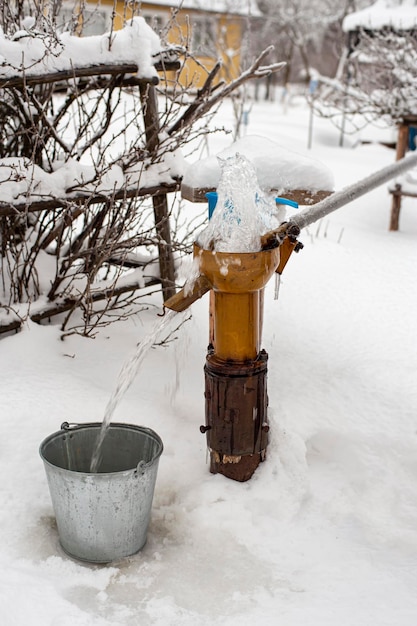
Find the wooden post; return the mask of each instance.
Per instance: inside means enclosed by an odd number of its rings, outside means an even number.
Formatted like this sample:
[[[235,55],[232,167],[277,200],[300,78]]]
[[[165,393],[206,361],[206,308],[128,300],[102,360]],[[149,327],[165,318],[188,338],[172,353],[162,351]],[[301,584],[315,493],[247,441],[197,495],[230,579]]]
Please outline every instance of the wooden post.
[[[156,232],[158,236],[158,244],[159,266],[164,300],[171,297],[175,294],[175,269],[173,257],[168,205],[166,194],[159,194],[152,197],[154,213]],[[156,91],[153,84],[139,85],[142,104],[146,138],[147,142],[147,148],[151,154],[157,151],[159,144],[159,133],[160,127]]]
[[[393,197],[392,200],[392,205],[390,218],[390,222],[389,231],[398,231],[399,227],[399,217],[400,213],[402,196],[401,191],[401,185],[397,184],[395,186],[395,190],[391,192]]]
[[[408,145],[409,125],[405,123],[401,123],[398,128],[398,134],[396,150],[396,162],[405,157]],[[401,194],[393,195],[389,231],[398,231],[399,227],[399,218],[401,206]]]

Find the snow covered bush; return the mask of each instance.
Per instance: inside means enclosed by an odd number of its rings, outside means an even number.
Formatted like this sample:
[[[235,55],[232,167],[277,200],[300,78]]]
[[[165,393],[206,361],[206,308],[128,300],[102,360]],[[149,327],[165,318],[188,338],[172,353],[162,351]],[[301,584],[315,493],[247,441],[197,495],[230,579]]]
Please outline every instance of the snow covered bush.
[[[404,118],[417,115],[417,100],[415,88],[417,77],[417,38],[414,30],[397,31],[391,28],[371,31],[363,28],[356,33],[355,41],[351,41],[351,48],[337,79],[328,79],[320,77],[320,89],[312,96],[312,104],[318,114],[332,119],[341,125],[343,119],[349,119],[355,129],[369,123],[392,125],[401,122]]]
[[[60,32],[58,25],[60,2],[48,4],[49,14],[31,4],[34,15],[23,14],[27,4],[1,3],[0,60],[0,240],[2,279],[0,301],[12,327],[28,314],[36,321],[61,311],[66,314],[61,326],[66,330],[74,311],[82,311],[81,331],[88,333],[102,321],[127,316],[138,295],[137,288],[160,283],[161,273],[158,264],[158,244],[168,247],[170,234],[166,224],[159,229],[150,197],[157,193],[167,217],[168,207],[165,193],[176,189],[182,163],[176,141],[162,143],[157,136],[160,128],[143,114],[149,103],[149,93],[159,81],[157,69],[162,67],[163,47],[159,38],[141,17],[133,17],[121,30],[100,36],[81,37],[76,33],[82,16],[74,14],[72,31]],[[172,270],[164,287],[172,291],[174,276]],[[159,124],[156,108],[152,114]]]
[[[171,193],[177,192],[184,168],[183,149],[197,136],[201,138],[208,132],[208,121],[219,103],[250,78],[263,76],[280,69],[281,64],[261,66],[268,49],[236,80],[224,85],[216,79],[220,63],[207,73],[207,80],[197,94],[191,94],[176,82],[173,70],[179,67],[175,49],[167,47],[139,14],[126,21],[122,29],[97,36],[80,36],[83,20],[82,5],[63,26],[60,17],[61,1],[45,5],[0,2],[0,260],[1,266],[0,303],[0,329],[17,329],[27,316],[36,322],[60,313],[63,332],[95,333],[97,327],[139,311],[151,289],[163,290],[165,298],[175,292],[174,258],[188,250],[193,241],[192,226],[185,230]]]

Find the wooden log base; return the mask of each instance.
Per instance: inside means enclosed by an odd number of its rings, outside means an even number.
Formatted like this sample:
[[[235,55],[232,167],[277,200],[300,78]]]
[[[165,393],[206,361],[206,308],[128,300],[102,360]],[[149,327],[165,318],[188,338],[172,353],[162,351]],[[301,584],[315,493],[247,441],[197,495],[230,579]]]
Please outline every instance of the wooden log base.
[[[210,472],[214,474],[220,473],[227,478],[240,482],[245,482],[251,478],[259,465],[265,458],[266,451],[250,455],[238,456],[233,456],[221,455],[217,452],[212,450],[210,453]]]
[[[288,199],[296,202],[300,205],[312,205],[317,203],[330,195],[334,192],[330,190],[317,190],[295,189],[268,189],[268,193],[275,195],[284,196]],[[218,190],[214,187],[195,188],[183,183],[181,186],[181,194],[182,198],[194,203],[200,203],[207,202],[206,193]]]
[[[249,480],[266,454],[269,427],[267,423],[267,355],[265,351],[261,352],[255,361],[243,363],[222,361],[209,351],[205,366],[205,384],[206,424],[199,429],[206,435],[207,445],[210,451],[210,473],[219,473],[234,480],[242,482]]]

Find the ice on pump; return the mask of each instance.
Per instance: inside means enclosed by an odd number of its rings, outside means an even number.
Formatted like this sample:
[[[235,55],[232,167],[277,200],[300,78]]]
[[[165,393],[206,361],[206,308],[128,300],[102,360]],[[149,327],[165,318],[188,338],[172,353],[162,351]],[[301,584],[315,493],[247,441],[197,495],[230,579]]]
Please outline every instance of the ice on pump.
[[[258,182],[255,168],[251,162],[241,154],[237,153],[225,159],[218,158],[221,169],[221,175],[217,191],[218,195],[217,204],[209,224],[200,234],[198,238],[198,243],[201,248],[221,252],[256,252],[261,250],[261,236],[267,232],[276,229],[285,218],[285,210],[276,204],[274,196],[266,194],[260,187]]]

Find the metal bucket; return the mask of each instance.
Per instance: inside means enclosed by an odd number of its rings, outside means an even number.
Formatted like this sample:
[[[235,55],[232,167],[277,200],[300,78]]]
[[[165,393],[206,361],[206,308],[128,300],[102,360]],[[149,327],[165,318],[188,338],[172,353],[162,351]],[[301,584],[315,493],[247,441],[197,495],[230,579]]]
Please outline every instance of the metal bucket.
[[[164,447],[160,438],[152,429],[121,423],[111,423],[104,439],[99,473],[90,473],[90,463],[102,423],[94,423],[71,425],[64,423],[59,431],[46,438],[40,445],[40,454],[43,459],[57,524],[60,542],[65,552],[78,559],[91,562],[104,563],[134,554],[142,548],[146,541],[159,460]]]

